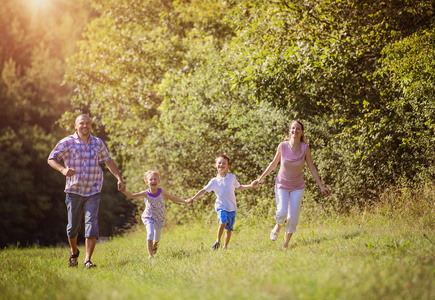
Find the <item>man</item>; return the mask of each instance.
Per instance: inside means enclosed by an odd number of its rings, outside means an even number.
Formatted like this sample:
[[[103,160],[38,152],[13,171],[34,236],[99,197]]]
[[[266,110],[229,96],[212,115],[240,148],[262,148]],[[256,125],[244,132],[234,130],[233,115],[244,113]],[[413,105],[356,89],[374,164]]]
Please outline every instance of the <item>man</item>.
[[[99,235],[98,220],[98,212],[103,182],[103,172],[99,164],[104,162],[110,171],[118,180],[118,190],[123,191],[125,187],[122,177],[116,165],[111,158],[102,140],[91,135],[92,122],[89,116],[85,114],[81,114],[76,118],[75,125],[75,134],[62,139],[56,146],[50,154],[48,161],[49,165],[66,176],[66,186],[65,188],[66,198],[65,202],[67,207],[68,215],[67,235],[71,249],[68,267],[74,267],[78,265],[79,251],[77,247],[77,238],[80,228],[83,212],[85,215],[85,241],[86,251],[85,264],[86,268],[97,267],[90,261]],[[59,162],[63,159],[64,165]]]

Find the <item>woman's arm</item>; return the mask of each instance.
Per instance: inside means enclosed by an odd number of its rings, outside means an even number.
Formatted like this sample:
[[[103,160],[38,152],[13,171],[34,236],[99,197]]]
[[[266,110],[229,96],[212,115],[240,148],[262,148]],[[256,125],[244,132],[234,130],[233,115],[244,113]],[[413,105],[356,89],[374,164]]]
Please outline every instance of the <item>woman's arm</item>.
[[[163,196],[169,199],[174,202],[189,203],[188,200],[184,200],[182,199],[177,197],[170,194],[164,190],[162,190],[162,192]]]
[[[277,151],[275,156],[271,163],[268,166],[261,176],[257,179],[252,182],[251,184],[252,186],[256,186],[260,183],[261,183],[264,178],[271,172],[275,169],[279,162],[281,158],[281,154],[280,145],[278,145]]]
[[[311,151],[309,147],[306,148],[305,159],[306,161],[309,169],[312,175],[316,181],[318,185],[322,191],[324,193],[328,196],[330,195],[330,191],[325,187],[323,185],[319,176],[316,168],[312,160]]]

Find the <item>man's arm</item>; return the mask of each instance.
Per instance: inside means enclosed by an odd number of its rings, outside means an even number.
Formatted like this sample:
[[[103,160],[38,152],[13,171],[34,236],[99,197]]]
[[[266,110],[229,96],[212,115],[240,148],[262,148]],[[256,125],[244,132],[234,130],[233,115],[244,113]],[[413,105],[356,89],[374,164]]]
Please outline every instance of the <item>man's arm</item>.
[[[125,185],[122,178],[121,174],[118,168],[112,159],[109,159],[111,160],[105,162],[105,163],[109,170],[118,180],[118,190],[120,191],[124,191],[125,189]]]
[[[53,159],[48,159],[48,163],[51,167],[60,172],[65,176],[70,177],[74,175],[75,174],[75,170],[71,168],[66,168],[57,161],[56,159],[52,158]]]

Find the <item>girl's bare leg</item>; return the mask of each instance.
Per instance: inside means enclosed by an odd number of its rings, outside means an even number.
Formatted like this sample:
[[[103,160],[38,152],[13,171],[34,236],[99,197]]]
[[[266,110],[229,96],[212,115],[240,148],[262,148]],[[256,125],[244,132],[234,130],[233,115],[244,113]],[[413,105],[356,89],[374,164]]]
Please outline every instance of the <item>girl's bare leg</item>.
[[[149,258],[152,258],[153,256],[153,240],[147,240],[147,248],[149,255],[148,259]]]

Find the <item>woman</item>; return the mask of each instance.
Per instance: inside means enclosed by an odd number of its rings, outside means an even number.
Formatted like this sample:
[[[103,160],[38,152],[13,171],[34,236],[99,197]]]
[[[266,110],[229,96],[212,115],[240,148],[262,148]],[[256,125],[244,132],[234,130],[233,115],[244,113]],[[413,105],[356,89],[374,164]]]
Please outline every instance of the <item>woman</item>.
[[[285,232],[285,238],[283,246],[282,244],[283,249],[287,248],[292,235],[296,231],[296,227],[298,223],[305,184],[303,176],[303,171],[304,163],[306,162],[311,173],[321,190],[329,197],[330,191],[323,185],[316,169],[313,163],[309,146],[305,143],[304,134],[304,125],[299,121],[293,120],[290,126],[289,135],[284,142],[279,143],[275,157],[260,177],[251,184],[255,186],[262,182],[265,177],[277,166],[279,161],[281,161],[280,169],[277,175],[276,180],[275,192],[277,205],[276,220],[276,225],[272,230],[270,236],[271,240],[276,240],[283,224],[287,221]]]

